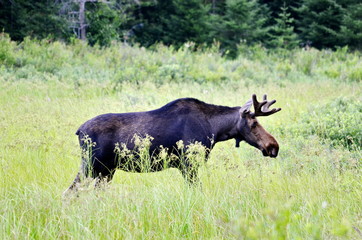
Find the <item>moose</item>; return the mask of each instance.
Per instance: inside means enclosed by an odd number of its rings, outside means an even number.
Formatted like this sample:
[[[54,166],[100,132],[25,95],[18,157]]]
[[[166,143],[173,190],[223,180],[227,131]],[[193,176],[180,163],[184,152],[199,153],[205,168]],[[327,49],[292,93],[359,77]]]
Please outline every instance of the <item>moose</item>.
[[[155,161],[154,157],[159,153],[161,148],[167,150],[167,154],[176,156],[166,167],[178,168],[189,183],[194,183],[197,178],[197,174],[188,158],[181,157],[177,145],[181,140],[184,144],[184,148],[196,142],[202,144],[207,151],[205,155],[207,160],[208,154],[216,143],[232,139],[236,139],[236,148],[243,141],[260,150],[264,156],[277,157],[279,149],[278,143],[273,136],[266,131],[257,121],[257,117],[268,116],[278,112],[282,108],[269,108],[277,100],[267,101],[267,95],[263,95],[263,101],[259,102],[254,93],[251,99],[241,107],[231,107],[209,104],[193,98],[183,98],[175,100],[156,110],[142,112],[120,113],[110,113],[97,116],[85,122],[77,131],[80,146],[83,152],[90,150],[90,157],[83,156],[80,170],[68,190],[76,189],[84,177],[89,177],[98,181],[102,180],[111,181],[116,169],[138,172],[142,172],[142,168],[126,168],[127,157],[119,157],[114,148],[120,145],[129,150],[137,150],[134,138],[135,134],[141,137],[151,136],[152,140],[148,149],[149,153],[149,171],[153,172],[162,170],[166,165]],[[253,104],[254,112],[249,111]]]

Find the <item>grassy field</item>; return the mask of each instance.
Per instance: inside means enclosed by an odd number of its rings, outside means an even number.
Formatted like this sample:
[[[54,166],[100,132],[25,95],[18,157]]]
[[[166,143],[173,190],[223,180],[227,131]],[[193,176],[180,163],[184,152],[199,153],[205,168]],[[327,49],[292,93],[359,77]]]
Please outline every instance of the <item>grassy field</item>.
[[[14,43],[3,37],[0,54],[0,239],[358,239],[362,238],[362,154],[361,150],[362,112],[362,61],[360,55],[344,52],[296,51],[286,56],[281,53],[270,55],[256,49],[233,61],[225,60],[212,51],[191,52],[186,49],[177,51],[161,46],[153,52],[144,49],[114,46],[106,49],[91,48],[78,43],[71,46],[29,40],[21,45]],[[267,93],[271,99],[277,99],[276,106],[284,108],[280,113],[259,120],[264,127],[276,137],[280,145],[280,154],[277,159],[264,158],[260,152],[244,143],[238,150],[232,141],[217,144],[209,160],[199,171],[203,189],[188,187],[178,170],[170,169],[156,173],[135,174],[118,171],[112,183],[103,189],[84,188],[77,196],[62,197],[62,192],[70,185],[80,165],[80,153],[75,132],[82,123],[90,118],[103,113],[151,110],[179,97],[195,97],[201,100],[219,105],[240,106],[250,98],[252,93],[262,94]],[[325,109],[330,109],[331,115],[326,115]]]

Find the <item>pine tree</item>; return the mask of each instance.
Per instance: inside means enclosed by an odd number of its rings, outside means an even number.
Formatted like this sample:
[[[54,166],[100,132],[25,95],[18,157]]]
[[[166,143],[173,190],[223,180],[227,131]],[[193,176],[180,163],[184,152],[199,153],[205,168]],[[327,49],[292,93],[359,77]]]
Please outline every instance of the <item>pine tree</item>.
[[[165,35],[170,43],[177,47],[186,42],[190,41],[199,44],[201,44],[207,41],[208,28],[209,8],[201,3],[203,2],[199,0],[174,0],[175,8],[175,13],[170,15],[168,19],[165,23],[167,31]]]
[[[343,45],[342,37],[341,33],[341,29],[343,18],[344,10],[342,6],[338,4],[336,0],[303,0],[303,4],[296,10],[300,16],[299,20],[297,20],[298,30],[300,31],[300,35],[303,41],[311,41],[313,46],[319,48],[331,48]]]
[[[243,41],[249,44],[254,44],[263,40],[268,30],[264,26],[267,19],[262,12],[263,8],[257,1],[239,0],[226,0],[225,11],[223,15],[217,19],[219,19],[219,24],[215,24],[214,27],[215,39],[221,42],[221,46],[226,52],[229,57],[235,57],[237,54],[237,46]]]
[[[161,42],[167,45],[172,45],[179,48],[184,42],[191,41],[200,44],[204,43],[207,39],[209,28],[208,19],[209,21],[209,8],[203,4],[203,0],[162,0],[164,1],[159,1],[154,5],[150,5],[143,7],[140,11],[141,18],[138,20],[145,24],[143,28],[136,32],[136,40],[146,47],[158,42]]]
[[[358,3],[358,1],[356,0],[355,3],[349,5],[346,9],[345,13],[343,17],[341,31],[343,38],[343,44],[349,45],[351,48],[362,50],[362,3]]]
[[[288,8],[284,2],[284,6],[281,7],[281,12],[277,15],[279,16],[275,19],[276,23],[276,24],[270,28],[268,35],[270,39],[267,43],[268,46],[274,48],[279,48],[292,49],[298,46],[299,42],[297,34],[294,32],[294,28],[291,24],[295,21],[294,20],[291,16],[292,15],[288,12]]]
[[[19,0],[15,1],[5,0],[0,2],[0,28],[9,34],[13,40],[23,40],[24,37],[29,36],[40,38],[44,38],[51,35],[57,38],[63,38],[67,36],[68,28],[65,20],[59,14],[59,5],[53,0],[43,0],[33,1]]]
[[[295,9],[299,7],[302,0],[259,0],[260,3],[265,4],[268,8],[270,12],[270,19],[269,19],[267,24],[270,26],[276,24],[275,18],[276,19],[279,17],[280,11],[282,7],[288,6],[288,11],[291,15],[290,18],[297,19],[298,15]],[[294,26],[294,22],[292,25]]]

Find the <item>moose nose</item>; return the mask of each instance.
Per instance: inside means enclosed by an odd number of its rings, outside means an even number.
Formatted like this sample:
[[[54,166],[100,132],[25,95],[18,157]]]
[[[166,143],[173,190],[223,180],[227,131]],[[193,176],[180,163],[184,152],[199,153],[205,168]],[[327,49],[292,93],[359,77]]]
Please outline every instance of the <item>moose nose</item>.
[[[262,150],[262,152],[264,156],[268,156],[272,158],[276,158],[278,155],[279,148],[278,145],[269,145],[269,146]]]
[[[279,153],[275,150],[273,150],[270,154],[269,156],[272,158],[276,158],[278,154]]]
[[[278,156],[278,152],[279,148],[274,146],[273,147],[269,147],[268,150],[269,156],[272,158],[276,158]]]

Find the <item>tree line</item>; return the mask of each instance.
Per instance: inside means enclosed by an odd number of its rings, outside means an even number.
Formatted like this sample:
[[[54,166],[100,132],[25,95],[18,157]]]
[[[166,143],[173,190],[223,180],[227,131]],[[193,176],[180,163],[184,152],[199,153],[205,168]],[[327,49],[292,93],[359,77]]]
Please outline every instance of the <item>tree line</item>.
[[[124,41],[130,44],[138,44],[147,48],[159,42],[177,48],[190,41],[197,47],[209,46],[218,43],[222,52],[227,55],[232,57],[236,56],[241,43],[248,45],[260,44],[267,48],[281,48],[290,49],[303,45],[308,45],[319,49],[326,48],[332,49],[347,45],[352,49],[362,49],[362,4],[360,0],[215,0],[111,0],[103,1],[99,0],[86,2],[87,40],[92,45],[108,46],[113,41]],[[28,36],[41,39],[46,38],[52,38],[68,41],[76,36],[77,15],[71,20],[71,14],[76,13],[79,0],[39,0],[35,1],[19,0],[0,0],[0,28],[4,32],[8,33],[13,40],[21,41]]]

